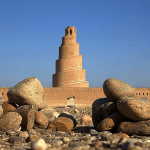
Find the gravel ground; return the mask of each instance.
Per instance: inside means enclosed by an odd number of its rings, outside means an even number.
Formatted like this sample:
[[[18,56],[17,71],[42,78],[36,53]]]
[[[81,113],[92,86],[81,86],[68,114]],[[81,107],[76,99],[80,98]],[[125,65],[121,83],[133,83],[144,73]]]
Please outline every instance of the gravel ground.
[[[76,118],[78,125],[73,131],[67,132],[59,132],[61,131],[54,132],[50,129],[46,129],[48,130],[38,128],[32,131],[35,134],[40,138],[43,138],[46,142],[48,146],[47,150],[111,150],[115,149],[120,150],[132,150],[136,149],[141,150],[146,150],[150,149],[150,137],[148,136],[140,136],[136,135],[130,136],[130,138],[129,139],[123,138],[116,136],[108,131],[98,132],[94,130],[93,126],[82,126],[81,123],[81,118],[83,115],[87,115],[92,116],[92,111],[91,107],[82,108],[68,107],[56,107],[54,108],[58,113],[67,112],[75,118]],[[7,132],[0,132],[0,150],[31,150],[31,145],[30,147],[31,142],[26,142],[26,140],[22,138],[19,137],[17,133],[15,135],[10,133],[9,135]],[[111,134],[111,139],[110,137]]]

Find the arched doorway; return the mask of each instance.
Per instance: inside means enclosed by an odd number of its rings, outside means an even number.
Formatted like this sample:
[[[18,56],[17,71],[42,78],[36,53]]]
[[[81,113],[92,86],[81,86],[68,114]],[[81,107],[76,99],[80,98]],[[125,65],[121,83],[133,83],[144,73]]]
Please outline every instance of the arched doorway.
[[[74,96],[72,97],[67,98],[67,107],[74,106],[75,106],[75,97]]]

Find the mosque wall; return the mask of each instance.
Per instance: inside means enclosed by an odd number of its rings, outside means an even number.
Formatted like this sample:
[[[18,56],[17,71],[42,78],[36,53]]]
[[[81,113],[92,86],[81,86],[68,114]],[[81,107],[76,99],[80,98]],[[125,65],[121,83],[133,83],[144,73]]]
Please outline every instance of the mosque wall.
[[[80,88],[74,87],[44,87],[45,94],[48,105],[53,107],[58,106],[69,106],[74,105],[78,107],[84,107],[91,106],[94,100],[98,99],[99,98],[106,97],[104,93],[102,88],[98,87],[97,88],[89,87],[82,87],[84,88],[78,87]],[[146,101],[146,99],[150,101],[150,88],[134,88],[134,92],[136,97],[139,98],[144,98]],[[1,88],[0,89],[0,96],[2,100],[8,100],[7,93],[9,89],[10,88],[3,87]]]

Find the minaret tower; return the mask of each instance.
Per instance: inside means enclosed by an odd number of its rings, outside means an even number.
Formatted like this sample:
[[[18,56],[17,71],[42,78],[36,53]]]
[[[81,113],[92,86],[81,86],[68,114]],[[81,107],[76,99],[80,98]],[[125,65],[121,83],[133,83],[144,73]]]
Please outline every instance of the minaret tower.
[[[62,37],[62,43],[60,47],[59,48],[59,58],[60,59],[56,60],[56,73],[52,75],[53,85],[51,86],[56,87],[89,87],[89,82],[86,81],[86,70],[82,68],[82,55],[79,54],[79,43],[76,43],[76,31],[75,27],[71,26],[68,26],[65,30],[65,35],[66,36]]]

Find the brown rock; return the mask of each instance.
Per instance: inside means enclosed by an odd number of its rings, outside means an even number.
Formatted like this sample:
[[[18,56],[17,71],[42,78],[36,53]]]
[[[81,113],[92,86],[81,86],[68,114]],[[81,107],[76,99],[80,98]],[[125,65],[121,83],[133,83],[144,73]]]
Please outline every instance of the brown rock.
[[[113,128],[118,126],[123,120],[124,122],[124,117],[121,113],[117,112],[114,113],[107,118],[106,118],[99,123],[97,127],[97,131],[105,131],[113,129]]]
[[[135,134],[146,135],[150,135],[150,120],[145,121],[133,122],[122,122],[118,127],[118,132],[127,133],[125,134],[131,135]]]
[[[8,98],[8,101],[11,102],[15,103],[19,105],[38,105],[36,106],[40,109],[48,107],[47,106],[47,104],[45,100],[45,95],[44,90],[42,85],[38,79],[34,77],[30,77],[32,78],[27,78],[23,80],[14,86],[15,87],[10,88],[7,94]]]
[[[105,94],[108,99],[115,102],[119,99],[124,96],[134,96],[134,92],[131,86],[122,81],[121,81],[117,79],[111,78],[106,80],[105,80],[103,84],[103,90]]]
[[[26,130],[32,129],[35,121],[35,110],[33,109],[29,110],[28,109],[27,116],[27,122],[26,126],[27,126]]]
[[[84,116],[82,116],[81,120],[81,124],[84,125],[90,125],[88,124],[92,125],[92,118],[90,116],[86,115]]]
[[[37,135],[37,134],[36,130],[33,129],[29,129],[28,132],[29,135]]]
[[[38,113],[38,109],[36,105],[24,105],[19,107],[14,111],[17,112],[21,115],[22,115],[28,111],[29,110],[34,109],[36,113],[37,111]]]
[[[148,101],[147,101],[140,99],[132,97],[124,96],[126,97],[123,97],[117,101],[117,107],[120,112],[126,117],[134,121],[136,121],[149,120],[150,118],[150,102]]]
[[[27,139],[26,140],[27,142],[31,142],[35,141],[39,139],[38,135],[29,135]]]
[[[106,118],[112,114],[118,111],[116,104],[117,103],[112,102],[108,102],[103,104],[99,107],[99,114],[104,118]]]
[[[58,112],[54,111],[56,110],[51,108],[47,107],[49,108],[45,108],[39,111],[42,112],[48,119],[50,124],[54,119],[58,118],[59,115]]]
[[[66,117],[70,119],[74,122],[74,127],[76,127],[77,123],[76,119],[71,115],[66,112],[67,113],[62,113],[57,117]]]
[[[65,117],[58,117],[60,118],[56,118],[49,126],[48,129],[51,128],[55,131],[65,131],[63,132],[71,131],[73,129],[74,125],[73,121],[69,118]]]
[[[23,105],[25,106],[21,106],[16,109],[15,112],[18,112],[22,117],[22,121],[21,126],[22,130],[27,130],[32,129],[34,124],[35,118],[35,114],[38,110],[37,106],[35,105]]]
[[[16,108],[20,107],[19,106],[19,105],[15,103],[7,102]]]
[[[29,129],[28,132],[29,135],[27,139],[26,140],[27,142],[31,142],[36,140],[39,139],[39,136],[38,136],[36,131],[33,129]]]
[[[29,135],[27,131],[22,131],[19,133],[19,137],[26,139],[30,136]]]
[[[0,122],[0,131],[14,130],[15,128],[21,124],[22,118],[20,114],[16,112],[9,112],[5,114],[1,117]]]
[[[102,119],[103,121],[103,117],[104,116],[100,115],[100,111],[99,107],[103,104],[104,104],[111,101],[106,98],[100,98],[98,99],[97,99],[93,102],[92,107],[92,119],[95,130],[96,129],[98,124]]]
[[[99,105],[100,106],[95,109],[97,110],[93,110],[93,115],[92,113],[93,119],[95,119],[95,120],[97,124],[105,118],[106,118],[112,114],[118,111],[116,104],[113,102],[106,102],[106,103]]]
[[[35,125],[39,128],[41,128],[46,129],[48,126],[48,122],[49,124],[48,118],[41,112],[36,112],[35,117]]]
[[[118,136],[122,138],[130,138],[127,134],[123,133],[113,133],[113,134]]]
[[[2,104],[3,110],[3,115],[7,113],[8,112],[13,112],[16,108],[12,105],[7,102],[6,102]]]

